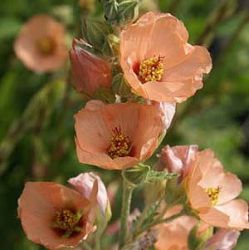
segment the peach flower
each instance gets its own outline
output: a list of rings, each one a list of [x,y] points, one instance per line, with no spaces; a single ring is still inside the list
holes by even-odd
[[[21,220],[22,226],[29,240],[42,245],[49,249],[58,249],[66,247],[75,247],[92,232],[96,229],[93,225],[95,217],[95,213],[97,188],[97,182],[94,186],[90,198],[86,198],[80,193],[74,190],[52,182],[27,182],[21,195],[18,201],[18,215]]]
[[[151,156],[158,145],[160,135],[164,132],[163,112],[158,106],[134,103],[121,103],[105,105],[99,101],[89,101],[85,108],[78,112],[75,116],[76,143],[77,155],[80,162],[83,163],[95,165],[107,169],[122,169],[131,167]]]
[[[98,184],[98,188],[97,199],[98,205],[104,217],[110,208],[110,205],[107,193],[107,191],[104,184],[100,178],[100,177],[95,174],[91,172],[88,173],[83,173],[73,178],[70,178],[68,181],[73,187],[85,197],[89,199],[91,195],[94,184],[96,180]]]
[[[15,52],[18,58],[30,69],[37,72],[51,72],[56,70],[63,66],[68,55],[67,49],[65,43],[65,33],[63,25],[59,23],[49,16],[47,15],[36,15],[29,20],[22,28],[15,42],[14,46]]]
[[[71,64],[72,66],[73,84],[77,91],[92,95],[98,88],[102,87],[106,88],[110,88],[112,81],[111,68],[108,62],[101,58],[89,52],[88,50],[92,49],[91,45],[87,44],[84,40],[80,40],[74,39],[70,53]]]
[[[157,241],[154,247],[158,250],[188,250],[188,236],[191,230],[196,224],[197,220],[195,218],[188,216],[181,216],[176,219],[175,219],[168,223],[160,224],[157,228]]]
[[[207,49],[201,46],[193,46],[187,43],[188,39],[188,33],[182,22],[170,14],[164,14],[149,12],[141,17],[135,24],[130,25],[120,33],[120,63],[126,79],[128,83],[136,94],[148,99],[160,102],[162,101],[171,102],[181,102],[194,95],[197,90],[203,87],[202,79],[204,73],[209,73],[211,69],[211,59]]]
[[[194,159],[196,154],[198,150],[198,146],[196,145],[182,146],[177,146],[171,147],[168,145],[163,148],[162,149],[160,155],[159,162],[157,165],[161,170],[166,169],[170,172],[178,173],[180,175],[180,179],[186,175],[188,173],[189,167]]]
[[[198,152],[195,159],[191,164],[189,172],[184,181],[187,195],[190,205],[193,209],[203,221],[210,225],[223,228],[231,228],[241,230],[245,228],[249,228],[248,217],[248,204],[243,200],[239,199],[235,199],[240,193],[242,189],[241,181],[238,179],[236,175],[226,172],[224,172],[222,164],[218,160],[210,149]]]
[[[221,229],[219,229],[208,241],[205,247],[205,250],[231,250],[236,246],[238,238],[239,238],[240,232],[239,232],[235,230]]]

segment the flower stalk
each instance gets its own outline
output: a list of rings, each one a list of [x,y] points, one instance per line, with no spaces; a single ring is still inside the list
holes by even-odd
[[[123,177],[123,183],[122,200],[121,217],[120,221],[121,225],[120,226],[119,245],[120,249],[123,246],[126,241],[128,233],[128,217],[130,212],[130,208],[133,190],[134,190],[134,186],[131,186]]]

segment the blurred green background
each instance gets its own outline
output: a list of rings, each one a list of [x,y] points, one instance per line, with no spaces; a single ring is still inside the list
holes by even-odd
[[[32,244],[26,238],[17,219],[17,200],[22,191],[25,181],[30,180],[50,180],[65,183],[68,178],[91,168],[79,164],[76,158],[74,145],[73,114],[83,106],[83,102],[70,85],[66,81],[69,70],[69,63],[61,70],[52,74],[37,74],[30,71],[16,58],[13,49],[13,43],[22,25],[35,14],[44,13],[50,14],[66,25],[69,49],[72,37],[80,31],[80,16],[82,12],[90,11],[92,16],[100,12],[100,6],[92,0],[82,0],[80,9],[78,0],[21,0],[17,1],[1,0],[0,5],[0,138],[0,214],[1,250],[35,250],[44,248]],[[207,46],[212,54],[214,65],[212,72],[206,79],[204,88],[186,102],[178,106],[176,117],[162,144],[198,144],[202,148],[211,147],[224,164],[226,169],[235,173],[243,180],[244,188],[241,198],[249,200],[249,0],[243,0],[187,0],[164,0],[156,1],[144,0],[141,7],[142,11],[160,9],[165,12],[171,12],[184,22],[190,34],[190,42]],[[243,232],[235,249],[240,250],[249,250],[249,232]],[[101,175],[106,183],[118,178],[118,173],[101,171]],[[114,208],[114,216],[118,213],[119,203]],[[133,206],[139,205],[134,202]]]

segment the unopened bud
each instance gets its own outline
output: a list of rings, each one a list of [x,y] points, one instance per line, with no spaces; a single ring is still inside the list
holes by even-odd
[[[72,48],[70,52],[71,65],[72,65],[73,84],[77,91],[85,93],[89,95],[93,95],[99,87],[110,88],[111,86],[111,78],[112,80],[111,72],[111,68],[109,64],[103,59],[93,54],[81,46],[80,45],[90,46],[82,40],[78,40],[74,39]]]

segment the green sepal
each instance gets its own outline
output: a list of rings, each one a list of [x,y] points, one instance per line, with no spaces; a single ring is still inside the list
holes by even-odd
[[[108,22],[112,24],[116,24],[119,23],[119,3],[115,0],[102,0],[103,4],[104,14],[105,12],[105,17]]]
[[[197,250],[201,242],[196,236],[197,232],[198,226],[194,226],[190,232],[188,238],[188,249],[191,250]]]
[[[114,0],[102,0],[103,6],[104,11],[107,22],[113,25],[124,25],[133,21],[138,17],[138,0],[118,0],[120,1]]]
[[[159,171],[151,170],[151,168],[149,165],[145,165],[145,164],[140,163],[134,167],[123,171],[122,174],[122,175],[127,182],[132,186],[134,187],[144,183],[151,183],[157,181],[161,181],[174,178],[178,175],[174,173],[170,173],[163,171]]]
[[[98,18],[91,18],[87,17],[82,20],[82,31],[83,39],[87,41],[90,44],[100,53],[106,55],[110,55],[111,53],[111,49],[109,45],[109,43],[107,39],[107,36],[113,32],[111,26],[108,25],[105,21]]]
[[[100,88],[99,87],[95,93],[94,92],[93,99],[96,99],[104,101],[102,102],[110,103],[114,103],[115,101],[115,96],[112,91],[112,90],[107,88],[101,87]]]
[[[138,1],[136,0],[124,0],[119,3],[119,23],[122,24],[126,24],[131,22],[135,20],[138,16]]]
[[[150,166],[142,164],[139,164],[134,167],[126,170],[124,170],[122,171],[122,175],[125,180],[131,187],[135,187],[145,182],[147,178],[147,176],[150,170]]]
[[[130,89],[126,83],[126,82],[122,73],[118,73],[118,74],[114,76],[112,83],[112,88],[114,93],[124,98],[128,98],[131,94],[131,93]]]

